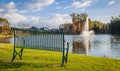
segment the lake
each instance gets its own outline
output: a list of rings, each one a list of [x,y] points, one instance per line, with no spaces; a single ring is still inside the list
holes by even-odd
[[[14,41],[13,37],[9,38],[3,38],[1,39],[0,37],[0,43],[14,43]]]
[[[92,56],[99,56],[103,57],[116,58],[120,58],[120,37],[116,36],[106,35],[93,35],[88,37],[84,37],[79,35],[66,35],[65,38],[66,41],[70,43],[70,49],[69,51],[73,53],[84,54]]]
[[[120,59],[120,38],[119,36],[103,35],[94,35],[85,37],[78,35],[65,35],[65,41],[69,42],[70,46],[69,52],[79,54],[83,54],[93,56],[107,57],[112,58],[116,58]],[[13,43],[13,38],[7,38],[5,39],[0,39],[0,43]]]

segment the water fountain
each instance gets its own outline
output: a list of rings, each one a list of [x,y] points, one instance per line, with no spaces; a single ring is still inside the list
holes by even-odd
[[[87,17],[84,25],[83,26],[83,31],[81,32],[81,36],[89,36],[94,34],[94,31],[93,30],[89,31],[89,20],[88,19],[90,18]]]
[[[89,45],[90,41],[89,41],[92,34],[94,34],[94,31],[93,30],[89,31],[89,21],[87,16],[85,23],[83,27],[83,31],[82,31],[81,35],[84,39],[83,42],[85,43],[83,43],[85,47],[86,55],[88,55],[89,51]]]
[[[87,17],[84,25],[83,26],[83,31],[82,31],[80,36],[74,38],[76,38],[75,41],[77,39],[76,43],[77,42],[79,42],[80,45],[82,40],[82,45],[84,45],[85,53],[87,55],[88,55],[89,49],[90,38],[93,33],[94,35],[94,31],[93,30],[89,31],[89,20],[88,19],[90,18]],[[83,49],[83,46],[78,45],[80,46],[78,47]],[[79,39],[81,40],[78,40]]]
[[[81,35],[85,36],[89,36],[89,26],[88,21],[88,17],[87,17],[84,25],[83,26],[83,32],[82,30]]]

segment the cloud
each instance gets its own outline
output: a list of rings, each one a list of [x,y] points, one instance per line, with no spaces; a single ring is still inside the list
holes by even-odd
[[[108,5],[111,5],[115,3],[115,0],[113,0],[109,2]]]
[[[29,12],[28,10],[20,10],[19,13],[23,14]]]
[[[62,0],[62,3],[64,3],[68,2],[68,0]]]
[[[0,9],[0,13],[4,12],[4,9]]]
[[[71,6],[67,6],[62,9],[67,9],[71,8]]]
[[[13,2],[8,2],[10,3],[3,5],[5,6],[2,6],[0,10],[1,10],[1,14],[0,17],[8,19],[8,20],[12,26],[17,26],[17,25],[25,23],[26,24],[27,23],[31,24],[31,22],[37,23],[35,22],[38,21],[38,18],[29,16],[25,16],[25,15],[18,13],[21,11],[17,9],[16,8],[16,4]]]
[[[70,23],[71,21],[70,16],[67,14],[63,14],[55,13],[57,14],[53,14],[51,15],[47,18],[43,20],[42,19],[42,23],[45,23],[40,26],[47,26],[51,28],[59,28],[60,25],[66,23]]]
[[[56,9],[61,9],[62,7],[61,6],[57,6]]]
[[[81,0],[83,1],[78,2],[80,1],[73,1],[72,6],[72,7],[79,8],[83,8],[91,5],[92,4],[92,0]]]
[[[71,17],[67,14],[57,14],[59,13],[55,14],[51,14],[50,16],[46,17],[31,16],[27,16],[23,14],[20,13],[21,10],[16,9],[16,4],[13,2],[11,2],[7,4],[0,8],[0,13],[1,11],[0,17],[8,19],[9,23],[10,21],[11,26],[20,27],[27,27],[25,26],[19,26],[22,25],[29,25],[29,27],[32,26],[43,27],[56,28],[60,27],[58,26],[67,22],[70,22],[72,20],[68,17]],[[23,9],[22,11],[24,11]]]
[[[55,1],[56,0],[34,0],[33,2],[29,3],[26,4],[26,5],[29,9],[30,10],[35,12],[38,11],[42,10],[43,7],[46,6],[53,4]]]
[[[13,2],[11,2],[5,5],[5,7],[9,9],[14,9],[15,7],[15,3]]]
[[[85,9],[82,9],[82,11],[85,11]]]
[[[18,23],[20,21],[25,20],[25,16],[23,15],[21,15],[17,13],[18,11],[19,10],[15,9],[16,6],[14,2],[9,2],[9,3],[5,5],[0,9],[4,9],[3,10],[1,17],[7,18],[11,23]]]

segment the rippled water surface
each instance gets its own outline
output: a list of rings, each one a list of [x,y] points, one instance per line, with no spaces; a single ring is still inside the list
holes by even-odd
[[[89,36],[86,37],[78,35],[66,35],[65,37],[67,42],[68,41],[70,44],[70,52],[81,54],[85,54],[95,56],[109,57],[112,58],[120,58],[120,37],[118,36],[104,35],[95,35],[91,36],[87,37]]]

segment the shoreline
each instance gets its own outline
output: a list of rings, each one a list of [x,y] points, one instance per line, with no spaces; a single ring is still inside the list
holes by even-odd
[[[0,39],[9,38],[13,37],[13,35],[4,35],[0,34]]]

